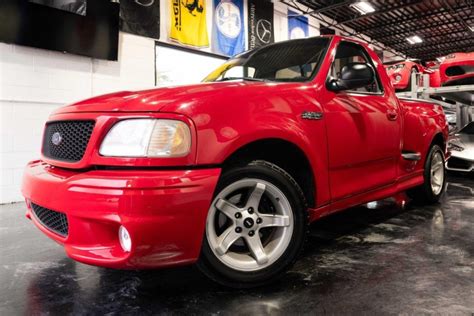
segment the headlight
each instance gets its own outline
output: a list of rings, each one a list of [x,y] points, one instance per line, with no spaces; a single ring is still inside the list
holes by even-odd
[[[402,76],[401,75],[397,75],[395,78],[395,79],[397,82],[401,80],[402,78]]]
[[[452,142],[449,142],[448,145],[448,150],[451,151],[456,151],[460,152],[464,150],[464,148]]]
[[[185,156],[190,152],[191,144],[191,135],[189,127],[182,121],[162,119],[130,119],[117,122],[108,133],[102,143],[99,151],[102,156],[121,157],[180,157]]]
[[[450,113],[446,113],[448,114],[445,114],[447,122],[450,124],[455,124],[457,120],[457,117],[455,113],[454,114]]]

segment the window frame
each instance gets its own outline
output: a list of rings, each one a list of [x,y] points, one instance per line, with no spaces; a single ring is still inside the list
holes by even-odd
[[[368,52],[363,45],[359,44],[359,43],[347,40],[341,40],[334,49],[334,56],[328,71],[326,78],[326,83],[331,77],[331,72],[336,61],[337,50],[341,44],[346,43],[358,46],[361,50],[362,53],[367,60],[369,65],[371,66],[374,71],[376,81],[380,89],[380,92],[371,92],[365,91],[367,92],[352,90],[344,90],[339,92],[350,94],[364,95],[381,96],[385,96],[385,90],[379,75],[377,69],[374,64],[373,61]]]

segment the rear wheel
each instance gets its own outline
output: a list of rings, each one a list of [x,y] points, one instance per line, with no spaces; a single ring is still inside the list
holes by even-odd
[[[417,187],[408,191],[409,196],[417,203],[428,204],[438,202],[444,191],[446,180],[446,176],[444,153],[440,146],[436,145],[433,145],[430,150],[425,162],[424,171],[424,183]]]
[[[198,266],[206,275],[221,284],[232,287],[248,287],[261,285],[281,275],[295,260],[302,247],[307,227],[306,206],[302,192],[297,183],[285,171],[273,164],[263,161],[256,161],[247,166],[233,169],[223,174],[216,190],[216,194],[209,211],[206,223],[206,233]]]

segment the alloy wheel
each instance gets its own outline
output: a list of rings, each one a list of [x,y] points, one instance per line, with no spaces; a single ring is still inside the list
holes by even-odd
[[[444,163],[443,158],[440,152],[435,152],[432,157],[430,170],[431,180],[431,188],[434,195],[438,195],[442,190],[443,189],[444,177],[445,176],[444,171]]]
[[[288,200],[281,190],[271,183],[260,179],[250,178],[234,182],[218,193],[211,205],[206,223],[206,236],[211,249],[216,257],[227,266],[238,271],[256,271],[266,268],[278,260],[285,251],[290,243],[294,227],[293,211]]]

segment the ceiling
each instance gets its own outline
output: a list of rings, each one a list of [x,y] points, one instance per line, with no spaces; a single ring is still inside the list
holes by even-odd
[[[473,0],[436,0],[432,1],[420,0],[384,0],[380,1],[366,0],[375,8],[375,12],[362,15],[349,6],[356,1],[332,0],[302,0],[294,1],[283,1],[294,8],[301,8],[300,4],[309,7],[302,13],[321,19],[322,15],[329,17],[335,21],[330,27],[339,28],[349,27],[355,31],[354,35],[363,34],[409,57],[424,60],[430,60],[456,52],[474,51],[474,32],[469,30],[469,26],[474,27],[474,9]],[[413,45],[409,44],[406,37],[417,35],[423,39],[422,43]]]

